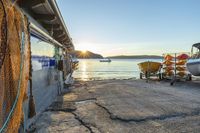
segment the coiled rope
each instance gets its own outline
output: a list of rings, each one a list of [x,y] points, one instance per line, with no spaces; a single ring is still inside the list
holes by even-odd
[[[14,102],[10,112],[9,112],[8,116],[5,121],[3,125],[0,129],[0,133],[3,133],[5,131],[8,124],[13,114],[15,109],[20,95],[21,87],[22,74],[24,63],[24,56],[25,40],[25,34],[26,33],[22,32],[21,45],[20,53],[21,57],[20,62],[20,75],[18,85],[17,94]]]

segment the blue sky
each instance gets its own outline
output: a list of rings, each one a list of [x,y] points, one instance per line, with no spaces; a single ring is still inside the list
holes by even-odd
[[[200,0],[57,0],[59,6],[71,36],[75,45],[75,48],[79,50],[88,50],[102,54],[105,56],[122,55],[135,55],[146,54],[150,55],[153,54],[160,55],[167,52],[189,52],[193,43],[200,42],[200,8],[199,10]]]

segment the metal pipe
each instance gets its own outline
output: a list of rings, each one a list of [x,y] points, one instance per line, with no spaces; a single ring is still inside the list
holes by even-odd
[[[49,35],[39,28],[33,23],[31,22],[30,24],[31,34],[33,34],[39,37],[41,38],[39,39],[43,39],[42,40],[50,42],[58,46],[63,48],[62,44],[61,44],[57,41],[54,39]]]

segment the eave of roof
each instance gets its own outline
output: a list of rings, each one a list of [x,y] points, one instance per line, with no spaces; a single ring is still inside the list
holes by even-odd
[[[58,42],[65,47],[73,51],[74,47],[73,43],[66,26],[57,4],[55,0],[20,0],[18,3],[19,7],[27,13],[30,17],[34,19],[35,22],[41,26],[38,27],[42,27],[41,29]]]

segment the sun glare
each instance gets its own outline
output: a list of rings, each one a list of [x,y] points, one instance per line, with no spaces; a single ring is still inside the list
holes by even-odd
[[[88,50],[82,50],[82,52],[84,55],[87,51]]]

